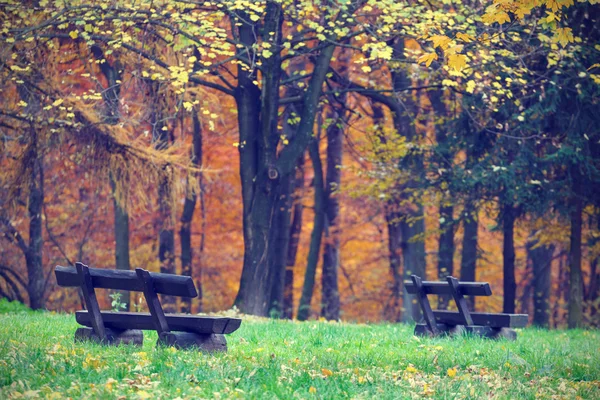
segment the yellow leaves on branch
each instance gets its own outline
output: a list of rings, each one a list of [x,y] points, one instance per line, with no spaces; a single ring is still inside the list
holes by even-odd
[[[554,35],[553,40],[555,43],[559,43],[564,47],[569,43],[570,43],[574,42],[574,37],[572,31],[572,29],[568,27],[564,27],[566,28],[557,28]]]
[[[426,66],[429,67],[433,61],[438,59],[438,55],[435,53],[427,53],[419,57],[418,62],[421,63],[425,63]]]

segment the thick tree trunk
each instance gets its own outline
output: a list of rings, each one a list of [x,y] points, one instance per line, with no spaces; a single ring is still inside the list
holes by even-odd
[[[455,248],[454,243],[454,225],[453,214],[454,210],[453,206],[446,206],[442,205],[440,208],[440,234],[438,252],[438,280],[445,281],[447,276],[453,276],[453,260]],[[440,295],[438,298],[438,309],[446,310],[452,296],[449,295]]]
[[[414,217],[419,218],[413,222],[410,222],[405,219],[401,220],[400,224],[401,236],[401,246],[403,257],[403,279],[408,281],[413,274],[420,276],[423,280],[427,279],[425,269],[425,244],[424,239],[425,227],[423,211],[423,207],[419,205],[414,213],[409,214],[411,218]],[[402,322],[420,321],[421,312],[419,304],[415,300],[413,295],[409,295],[407,291],[403,291],[403,305],[404,311],[402,318]]]
[[[294,305],[293,301],[294,283],[294,269],[302,226],[303,205],[302,202],[302,193],[304,189],[304,156],[299,159],[296,169],[294,184],[293,207],[293,211],[292,220],[290,228],[288,251],[286,258],[286,268],[284,282],[284,296],[283,317],[289,319],[293,319],[293,309]]]
[[[329,44],[322,49],[315,61],[315,66],[307,88],[303,95],[301,119],[294,136],[278,153],[277,146],[279,138],[277,130],[279,97],[280,57],[279,51],[267,58],[263,58],[263,91],[261,95],[252,82],[256,77],[240,66],[238,72],[238,86],[236,93],[240,134],[240,169],[242,176],[242,186],[244,213],[244,231],[245,253],[240,288],[234,304],[243,312],[258,315],[268,315],[274,275],[268,269],[273,264],[268,258],[275,253],[269,249],[273,220],[280,181],[293,172],[298,160],[311,142],[315,115],[322,88],[332,57],[335,45]],[[280,3],[268,2],[266,9],[264,37],[274,37],[273,49],[278,49],[281,38],[282,13]],[[243,24],[239,29],[241,42],[251,47],[255,36],[253,27]]]
[[[269,267],[269,272],[273,276],[269,279],[271,283],[271,294],[269,302],[270,306],[269,313],[271,317],[282,318],[283,314],[285,277],[288,249],[290,240],[291,215],[293,185],[295,184],[294,176],[289,175],[281,179],[279,187],[280,192],[277,198],[277,203],[275,207],[274,221],[270,233],[271,237],[269,241],[271,245],[269,259],[271,264]]]
[[[477,211],[473,202],[466,202],[463,219],[463,228],[464,232],[462,246],[461,268],[460,279],[462,281],[476,281],[476,267],[478,256],[477,245],[478,247],[478,222]],[[469,296],[467,299],[467,303],[471,311],[475,309],[476,304],[475,300],[475,296]]]
[[[582,256],[581,252],[582,240],[582,217],[583,203],[580,194],[582,190],[581,175],[574,167],[575,172],[572,174],[573,184],[573,193],[572,208],[570,216],[571,221],[570,234],[569,267],[569,288],[568,311],[568,328],[574,328],[581,327],[583,323],[583,290],[582,267]]]
[[[513,205],[509,203],[504,205],[502,213],[503,239],[503,271],[504,275],[503,284],[504,291],[503,298],[503,313],[514,313],[515,311],[516,290],[515,269],[514,229],[514,225],[516,217],[516,211]]]
[[[129,217],[127,211],[117,202],[116,185],[115,179],[111,173],[110,178],[111,193],[113,197],[114,215],[115,256],[116,269],[121,270],[130,270],[129,245]],[[124,290],[116,290],[114,291],[121,294],[121,301],[125,306],[124,310],[126,311],[130,310],[130,291]]]
[[[554,250],[554,246],[536,246],[537,242],[529,242],[527,248],[528,256],[531,261],[533,276],[533,324],[539,327],[549,328],[550,316],[550,310],[551,272],[552,261]]]
[[[319,151],[319,145],[317,139],[309,147],[309,153],[314,169],[314,224],[311,236],[309,252],[307,260],[307,264],[301,297],[298,308],[297,315],[298,320],[303,321],[309,319],[312,298],[314,290],[315,278],[318,263],[319,255],[326,216],[324,207],[325,199],[325,190],[323,186],[323,174]]]
[[[181,275],[194,276],[193,263],[193,252],[191,240],[192,225],[192,221],[197,200],[197,192],[193,189],[189,176],[186,187],[186,195],[181,220],[180,236],[181,250]],[[192,166],[197,168],[202,165],[202,134],[200,122],[197,111],[193,111],[193,125],[192,150],[190,155]],[[183,298],[181,301],[181,311],[184,313],[192,313],[192,298]],[[198,173],[194,173],[192,179],[198,179]],[[195,281],[201,285],[201,276]],[[198,273],[202,272],[198,267]],[[199,289],[201,293],[201,286]]]
[[[45,280],[43,271],[42,256],[42,248],[43,244],[42,231],[42,210],[44,198],[43,173],[43,159],[39,147],[37,136],[32,127],[31,138],[31,150],[32,158],[30,170],[31,175],[30,177],[28,207],[29,225],[29,241],[28,250],[26,256],[26,263],[28,275],[28,284],[27,289],[30,302],[30,307],[35,310],[45,308],[45,299],[44,292]]]
[[[45,309],[45,298],[44,294],[45,280],[42,261],[43,237],[42,213],[44,198],[44,177],[42,148],[33,121],[34,116],[40,111],[41,107],[38,98],[35,93],[35,86],[28,83],[18,85],[17,90],[22,100],[28,104],[24,111],[31,119],[29,130],[29,140],[26,157],[29,161],[28,169],[29,179],[29,190],[27,207],[29,222],[29,242],[27,246],[22,241],[21,248],[25,255],[28,280],[27,289],[31,309]]]

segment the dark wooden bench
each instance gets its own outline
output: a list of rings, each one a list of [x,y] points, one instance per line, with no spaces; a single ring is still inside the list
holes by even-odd
[[[455,277],[447,277],[447,281],[422,281],[420,277],[412,274],[411,281],[405,281],[405,288],[408,293],[416,295],[423,314],[424,323],[417,324],[415,328],[415,336],[438,336],[444,334],[455,334],[466,332],[485,337],[496,338],[502,337],[512,340],[516,340],[516,333],[513,328],[525,327],[528,322],[528,314],[484,313],[469,312],[464,296],[490,296],[492,293],[489,283],[471,282],[459,282]],[[438,295],[451,295],[456,304],[458,311],[432,310],[428,297],[429,294]]]
[[[171,274],[153,273],[140,269],[129,271],[90,268],[82,263],[76,263],[75,267],[56,266],[55,271],[58,286],[81,288],[87,310],[76,312],[76,321],[86,327],[77,329],[74,340],[91,340],[108,344],[128,344],[143,345],[143,330],[156,330],[159,338],[157,343],[184,348],[197,347],[205,351],[227,351],[225,335],[233,332],[240,327],[241,319],[222,317],[214,317],[179,314],[165,314],[159,301],[158,294],[192,298],[198,295],[191,277]],[[101,311],[95,293],[95,288],[123,290],[143,292],[150,312],[146,313]]]

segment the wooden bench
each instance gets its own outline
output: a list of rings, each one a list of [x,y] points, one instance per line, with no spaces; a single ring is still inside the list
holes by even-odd
[[[444,334],[456,334],[467,332],[480,336],[492,338],[498,338],[502,337],[512,340],[516,340],[516,333],[513,328],[525,327],[528,322],[528,314],[484,313],[469,312],[464,296],[490,296],[492,293],[489,283],[471,282],[460,282],[454,277],[447,277],[447,281],[422,281],[420,277],[412,274],[411,281],[405,281],[405,286],[407,293],[416,295],[422,311],[424,322],[416,325],[415,330],[415,336],[438,336]],[[458,311],[432,310],[428,297],[429,294],[438,295],[451,295],[456,304]]]
[[[227,351],[227,346],[224,334],[232,333],[240,327],[241,319],[222,317],[214,317],[179,314],[165,314],[159,301],[158,294],[192,298],[198,296],[192,277],[170,274],[152,273],[140,268],[134,271],[112,270],[92,268],[77,262],[75,267],[56,266],[55,271],[58,286],[81,288],[87,311],[76,311],[76,321],[86,327],[77,329],[74,340],[91,340],[108,344],[132,344],[141,346],[143,342],[143,330],[156,330],[159,338],[157,344],[161,344],[185,348],[197,347],[204,351]],[[101,311],[95,293],[95,288],[123,290],[143,292],[150,313]]]

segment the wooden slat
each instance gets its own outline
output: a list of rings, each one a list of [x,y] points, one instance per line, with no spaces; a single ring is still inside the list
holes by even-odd
[[[155,290],[153,280],[149,272],[140,268],[136,268],[135,272],[140,280],[144,283],[144,295],[156,330],[159,336],[169,331],[168,323],[167,323],[164,312]]]
[[[89,268],[89,270],[94,288],[100,288],[122,290],[137,291],[141,292],[145,289],[143,282],[139,280],[137,274],[133,271],[114,270],[94,268]],[[195,286],[191,277],[159,273],[150,273],[156,293],[184,297],[194,297],[198,296]],[[75,268],[70,267],[56,266],[55,271],[56,278],[59,286],[71,287],[80,286],[80,282]]]
[[[469,310],[465,299],[459,288],[460,285],[458,280],[452,276],[448,276],[447,281],[456,304],[461,318],[461,324],[468,325],[473,325],[471,314]]]
[[[528,315],[524,314],[484,313],[470,313],[474,325],[489,326],[495,328],[507,327],[516,328],[525,327],[528,322]],[[463,324],[463,319],[459,312],[437,310],[433,312],[437,322],[452,325],[458,325]]]
[[[491,296],[492,292],[489,283],[481,282],[459,282],[459,290],[462,295],[479,296]],[[436,295],[447,294],[451,294],[452,292],[448,282],[438,281],[423,281],[422,284],[426,294],[432,294]],[[416,294],[417,292],[413,282],[407,280],[404,283],[406,290],[409,294]]]
[[[241,324],[241,319],[225,317],[211,317],[181,314],[167,314],[165,315],[170,331],[176,331],[191,332],[203,334],[228,334],[237,330]],[[149,313],[119,312],[102,311],[101,313],[105,326],[112,329],[121,330],[129,329],[156,330],[152,317]],[[80,324],[86,326],[91,327],[91,322],[90,317],[87,311],[76,311],[76,321]]]
[[[90,275],[90,271],[89,267],[77,261],[75,268],[87,309],[89,312],[91,325],[101,341],[106,341],[107,337],[100,310],[92,283],[92,279]]]
[[[427,296],[423,290],[421,278],[416,275],[412,275],[411,278],[413,283],[417,290],[417,299],[421,307],[425,321],[431,333],[435,336],[439,335],[439,330],[438,330],[436,321]]]

